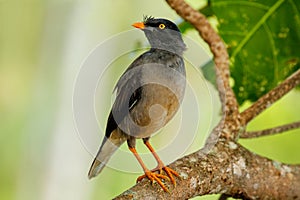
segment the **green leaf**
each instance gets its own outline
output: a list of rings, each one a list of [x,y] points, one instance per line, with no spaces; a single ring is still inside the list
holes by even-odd
[[[208,80],[215,88],[216,86],[216,77],[215,68],[215,64],[213,60],[209,60],[207,63],[200,67],[201,70],[203,75],[207,81]]]
[[[300,53],[299,49],[300,45],[300,0],[211,0],[211,9],[217,18],[219,25],[218,27],[219,33],[228,46],[231,63],[231,75],[234,80],[234,84],[233,88],[240,104],[247,100],[254,101],[277,85],[296,70],[300,68]]]
[[[184,33],[189,30],[194,28],[189,22],[185,21],[184,21],[180,23],[179,22],[178,26],[180,30],[181,33]]]

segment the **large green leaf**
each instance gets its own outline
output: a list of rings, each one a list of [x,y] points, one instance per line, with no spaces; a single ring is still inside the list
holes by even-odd
[[[219,22],[218,29],[220,35],[228,46],[228,51],[230,55],[231,65],[231,75],[234,80],[233,88],[240,104],[247,100],[254,101],[270,90],[300,67],[300,0],[211,0],[208,5]]]
[[[254,101],[274,87],[288,76],[294,71],[299,68],[300,53],[299,49],[300,43],[300,1],[296,0],[262,0],[258,1],[248,0],[211,0],[211,8],[217,17],[219,22],[219,32],[221,36],[227,44],[231,62],[231,73],[235,82],[233,88],[237,96],[240,103],[246,100]]]

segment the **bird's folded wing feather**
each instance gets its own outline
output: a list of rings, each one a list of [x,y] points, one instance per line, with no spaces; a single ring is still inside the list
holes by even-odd
[[[116,92],[116,98],[107,122],[106,137],[109,137],[112,131],[117,128],[119,123],[121,123],[125,116],[129,114],[129,112],[136,104],[141,98],[142,89],[141,86],[141,71],[143,62],[143,58],[145,54],[143,54],[134,61],[127,69],[120,78],[117,83],[114,89]]]

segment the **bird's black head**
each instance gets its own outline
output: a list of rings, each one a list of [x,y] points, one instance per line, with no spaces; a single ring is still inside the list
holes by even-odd
[[[143,30],[151,46],[151,48],[156,48],[165,50],[180,54],[182,54],[185,49],[186,49],[186,45],[184,43],[179,29],[176,24],[166,19],[150,17],[144,17],[144,18],[143,22],[134,23],[133,26],[142,30]]]
[[[160,18],[155,19],[154,17],[150,16],[145,16],[143,22],[146,27],[151,27],[158,28],[162,30],[166,30],[167,29],[175,31],[180,32],[180,31],[176,24],[175,24],[169,20]]]

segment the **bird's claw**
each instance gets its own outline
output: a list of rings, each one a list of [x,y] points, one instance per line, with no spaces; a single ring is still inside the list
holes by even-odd
[[[137,182],[140,182],[143,178],[147,177],[151,182],[153,186],[155,180],[160,186],[161,186],[164,191],[169,192],[168,188],[165,185],[162,181],[162,180],[166,180],[171,181],[171,182],[176,188],[176,182],[174,177],[172,176],[180,177],[178,173],[172,169],[168,167],[164,166],[166,167],[158,167],[150,171],[146,171],[144,175],[140,176],[137,178]],[[162,171],[165,171],[167,175],[167,176],[162,174]],[[157,170],[160,173],[156,173]]]
[[[164,168],[163,166],[163,169],[167,174],[170,179],[168,180],[172,180],[171,181],[174,186],[175,188],[176,186],[176,182],[174,177],[173,176],[173,175],[177,177],[180,177],[178,173],[174,170],[170,168],[165,166]]]

